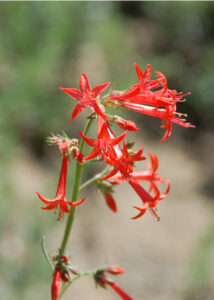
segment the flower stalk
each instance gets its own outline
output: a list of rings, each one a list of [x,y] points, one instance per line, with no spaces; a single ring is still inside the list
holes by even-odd
[[[68,217],[67,222],[65,229],[64,234],[62,241],[61,246],[59,250],[59,254],[62,256],[64,255],[67,244],[71,230],[75,213],[75,206],[72,211],[70,213]],[[72,202],[76,202],[78,196],[80,183],[83,164],[77,161],[76,164],[76,168],[73,191],[72,198]],[[90,128],[93,121],[93,119],[89,119],[86,125],[84,132],[85,136],[87,134]],[[84,149],[85,142],[82,138],[80,145],[80,152],[82,153]]]

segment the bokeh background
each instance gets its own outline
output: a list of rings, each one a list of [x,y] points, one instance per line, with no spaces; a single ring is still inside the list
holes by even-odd
[[[160,145],[159,141],[164,132],[159,128],[160,121],[132,112],[127,117],[135,120],[142,129],[134,138],[138,146],[143,139],[146,152],[155,152],[160,160],[160,172],[172,181],[171,195],[158,207],[162,222],[156,223],[149,214],[136,221],[129,220],[135,213],[132,205],[138,204],[138,198],[126,183],[115,192],[119,210],[116,216],[106,206],[103,199],[93,187],[87,190],[88,199],[78,210],[69,245],[74,265],[78,265],[82,270],[93,268],[106,262],[119,265],[128,271],[117,282],[136,300],[146,299],[183,300],[206,300],[214,298],[214,225],[213,186],[214,168],[213,154],[214,106],[214,4],[210,2],[142,2],[126,1],[121,2],[58,2],[0,3],[0,166],[0,282],[0,300],[21,299],[25,300],[50,299],[51,273],[41,251],[40,245],[41,237],[45,234],[49,253],[55,253],[59,246],[65,223],[56,222],[56,215],[40,210],[41,204],[34,194],[36,190],[51,198],[55,193],[60,164],[58,151],[47,145],[45,139],[52,132],[61,134],[63,130],[73,137],[77,137],[77,129],[82,130],[87,113],[81,115],[70,125],[69,120],[75,103],[57,87],[78,87],[80,72],[88,74],[92,86],[111,80],[116,89],[126,89],[137,80],[132,62],[136,62],[144,69],[149,62],[154,70],[159,70],[167,76],[170,88],[191,93],[186,103],[179,107],[179,111],[188,113],[190,122],[196,125],[196,129],[186,129],[175,125],[170,139]],[[92,278],[85,278],[73,285],[63,299],[115,299],[119,298],[112,290],[95,289]],[[85,178],[93,175],[98,167],[85,169]],[[69,177],[71,183],[74,170],[72,166]],[[70,184],[68,194],[73,190]]]

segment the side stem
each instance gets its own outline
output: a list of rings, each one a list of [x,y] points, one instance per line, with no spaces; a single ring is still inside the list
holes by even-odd
[[[70,233],[72,226],[75,213],[75,207],[73,207],[73,209],[71,213],[70,213],[68,217],[66,226],[60,249],[59,250],[59,255],[62,256],[63,256],[66,248]],[[79,188],[81,177],[81,176],[83,165],[77,161],[76,166],[75,180],[74,184],[72,198],[72,202],[74,202],[76,201],[78,196]],[[86,136],[92,123],[93,119],[89,119],[84,130],[84,133]],[[80,145],[80,151],[83,152],[85,143],[83,139],[82,138]]]

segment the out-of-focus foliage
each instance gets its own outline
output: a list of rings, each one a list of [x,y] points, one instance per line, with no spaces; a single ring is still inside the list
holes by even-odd
[[[135,60],[143,69],[149,62],[154,70],[159,70],[165,74],[169,80],[169,87],[186,92],[191,91],[192,95],[188,97],[187,103],[181,107],[181,111],[188,112],[192,123],[197,124],[197,130],[188,131],[188,136],[195,137],[214,130],[214,91],[213,87],[214,77],[214,6],[212,2],[203,1],[189,2],[126,2],[74,2],[4,2],[0,3],[0,123],[0,156],[1,170],[0,235],[6,240],[4,232],[8,231],[12,240],[18,233],[29,246],[28,253],[24,252],[24,259],[19,262],[0,256],[0,278],[5,286],[5,291],[10,291],[3,299],[14,299],[14,295],[24,300],[44,298],[45,282],[49,277],[45,264],[41,264],[41,254],[32,245],[38,244],[43,231],[43,224],[40,220],[40,214],[35,214],[39,206],[29,201],[28,206],[34,217],[20,215],[19,225],[15,227],[17,231],[10,233],[11,209],[16,210],[16,197],[13,191],[9,174],[11,161],[15,162],[15,156],[19,147],[24,147],[44,164],[48,156],[45,139],[50,132],[59,133],[63,130],[76,134],[74,126],[71,129],[68,121],[75,103],[57,87],[78,87],[80,72],[86,72],[93,86],[111,80],[113,88],[124,89],[136,81],[136,75],[132,64]],[[160,130],[157,121],[149,121],[146,117],[142,120],[149,124],[147,130],[157,135]],[[49,217],[46,225],[49,229],[54,218]],[[37,290],[36,298],[34,293],[30,294],[32,289]],[[10,283],[6,283],[6,277],[10,278]],[[6,275],[1,279],[1,271]],[[140,117],[136,115],[140,123]]]
[[[214,61],[213,57],[214,45],[213,37],[214,33],[214,5],[210,2],[202,2],[168,3],[164,2],[152,3],[148,2],[64,3],[1,3],[0,18],[0,39],[1,109],[0,116],[1,128],[7,126],[8,130],[3,130],[1,137],[9,150],[18,142],[27,143],[36,154],[41,154],[43,147],[43,141],[48,132],[63,129],[72,107],[71,101],[57,87],[62,86],[77,86],[80,72],[90,69],[92,82],[97,84],[103,80],[112,80],[115,88],[125,88],[136,80],[136,76],[132,64],[135,60],[143,67],[150,62],[154,70],[159,69],[167,75],[171,87],[176,87],[185,91],[192,90],[192,95],[183,110],[191,112],[191,119],[200,125],[201,130],[205,128],[213,129],[213,91],[212,86]],[[65,118],[57,118],[63,114]]]

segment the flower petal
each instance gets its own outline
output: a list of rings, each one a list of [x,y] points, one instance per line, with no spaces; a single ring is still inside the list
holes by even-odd
[[[78,101],[82,100],[81,99],[81,92],[78,90],[74,88],[61,88],[60,86],[61,91],[62,89],[63,91],[74,99]]]
[[[107,284],[111,286],[120,297],[124,300],[133,300],[130,296],[123,291],[117,284],[111,281],[107,281]]]
[[[82,132],[78,131],[79,134],[82,138],[89,146],[94,147],[96,146],[97,142],[97,140],[95,139],[90,138],[83,134]]]
[[[86,93],[89,91],[90,91],[90,87],[87,76],[85,75],[87,74],[82,73],[80,76],[80,88],[81,92]]]
[[[40,193],[36,192],[37,195],[40,199],[42,201],[46,204],[52,204],[56,201],[57,201],[59,200],[54,200],[56,199],[52,200],[42,196]]]
[[[112,146],[116,146],[118,144],[124,139],[128,132],[127,129],[126,131],[121,134],[121,135],[117,137],[112,139],[108,139],[108,141]]]
[[[104,196],[105,196],[106,203],[111,210],[116,213],[117,211],[117,206],[115,201],[113,197],[110,193],[106,192],[105,192]]]
[[[84,198],[78,201],[74,202],[72,202],[66,201],[66,203],[72,206],[77,206],[81,204],[85,201],[86,197],[84,197]]]
[[[99,85],[92,89],[92,94],[94,98],[98,98],[96,97],[101,94],[110,84],[112,82],[109,82]]]
[[[58,205],[58,203],[54,203],[56,204],[51,204],[47,206],[42,207],[43,210],[47,210],[56,209]]]
[[[71,123],[85,108],[85,105],[82,103],[78,103],[75,107],[73,111],[72,116],[70,120]]]

